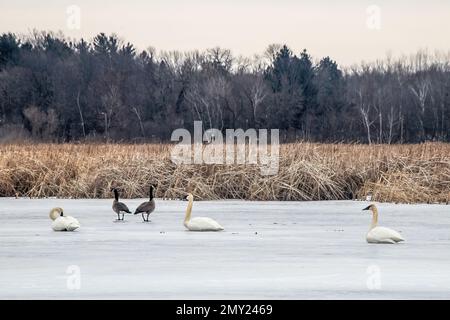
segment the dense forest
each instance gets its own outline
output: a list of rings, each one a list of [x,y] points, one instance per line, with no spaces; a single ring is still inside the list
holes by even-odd
[[[35,31],[25,37],[3,32],[0,37],[0,142],[28,139],[39,141],[168,141],[175,128],[192,128],[194,120],[202,120],[205,129],[212,128],[277,128],[281,130],[281,141],[303,140],[327,142],[398,143],[430,141],[450,141],[450,55],[436,53],[432,54],[422,51],[410,56],[396,59],[386,58],[377,62],[342,68],[328,56],[316,61],[306,50],[297,54],[284,45],[270,45],[264,54],[250,58],[233,56],[230,50],[215,48],[203,51],[181,52],[157,52],[151,48],[140,52],[130,43],[126,43],[115,35],[98,34],[91,41],[66,39],[62,34]]]

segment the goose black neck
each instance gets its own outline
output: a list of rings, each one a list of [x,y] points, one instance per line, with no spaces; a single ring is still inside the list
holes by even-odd
[[[115,189],[114,190],[115,200],[117,200],[118,202],[119,198],[118,191]]]
[[[153,191],[154,189],[152,185],[150,187],[150,202],[152,200],[154,196],[153,195]]]

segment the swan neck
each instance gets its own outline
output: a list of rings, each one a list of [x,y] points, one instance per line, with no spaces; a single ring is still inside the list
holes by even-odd
[[[119,191],[115,190],[114,191],[115,200],[118,201],[119,199],[118,192]]]
[[[189,222],[191,218],[191,214],[193,205],[193,200],[191,199],[189,199],[189,202],[187,207],[186,212],[184,223],[185,225]]]
[[[378,212],[377,208],[372,208],[372,216],[371,229],[375,228],[377,226],[378,220]]]
[[[153,186],[151,186],[150,189],[150,199],[149,197],[150,201],[152,200],[154,196],[153,195]]]

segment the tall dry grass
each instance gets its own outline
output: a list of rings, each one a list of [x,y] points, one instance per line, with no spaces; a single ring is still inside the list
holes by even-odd
[[[110,187],[115,186],[121,188],[123,197],[147,197],[148,183],[157,183],[157,197],[176,198],[190,191],[199,199],[295,200],[320,200],[364,198],[369,192],[373,193],[373,200],[409,203],[424,203],[448,202],[450,195],[450,144],[430,143],[418,145],[374,145],[294,143],[281,146],[279,174],[272,176],[261,176],[258,166],[242,165],[189,165],[177,166],[170,161],[170,145],[148,144],[139,145],[107,144],[26,144],[0,145],[0,196],[9,196],[93,198],[111,197]]]

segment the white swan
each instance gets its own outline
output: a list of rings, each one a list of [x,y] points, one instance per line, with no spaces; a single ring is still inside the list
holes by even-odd
[[[370,228],[366,236],[367,243],[385,243],[394,244],[405,240],[397,231],[384,227],[377,226],[378,220],[378,212],[377,208],[374,204],[372,204],[362,210],[368,210],[372,211],[372,220]]]
[[[50,212],[49,217],[53,220],[52,225],[52,229],[55,231],[73,231],[80,227],[78,220],[70,216],[64,216],[63,209],[58,207],[57,208],[53,208]]]
[[[184,226],[190,231],[220,231],[224,229],[221,225],[214,220],[210,218],[204,217],[197,217],[191,219],[191,215],[193,204],[193,195],[189,193],[187,197],[188,203],[184,222]]]

